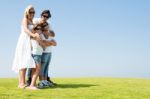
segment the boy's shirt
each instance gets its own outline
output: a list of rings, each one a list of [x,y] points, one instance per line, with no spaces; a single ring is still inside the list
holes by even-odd
[[[43,51],[43,53],[51,53],[52,51],[52,46],[47,46]],[[42,40],[50,41],[53,40],[54,37],[50,36],[46,39],[44,35],[41,36]]]

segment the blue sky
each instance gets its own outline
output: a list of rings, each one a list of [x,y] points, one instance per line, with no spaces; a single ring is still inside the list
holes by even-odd
[[[1,67],[0,72],[0,77],[18,77],[11,69],[14,54],[17,41],[20,34],[21,21],[22,21],[24,10],[30,3],[35,7],[36,13],[35,17],[40,17],[40,13],[45,9],[50,9],[53,17],[49,20],[53,29],[56,33],[56,39],[58,46],[53,48],[53,55],[51,64],[49,72],[52,77],[150,77],[150,38],[150,0],[70,0],[60,0],[62,1],[54,0],[26,0],[22,1],[16,0],[11,1],[9,0],[3,0],[0,4],[1,9],[0,10],[1,15],[0,18],[1,33],[0,42],[1,47],[0,52],[0,63]]]

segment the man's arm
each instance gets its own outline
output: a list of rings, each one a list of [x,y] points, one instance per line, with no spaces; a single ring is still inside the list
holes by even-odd
[[[56,46],[57,45],[56,41],[52,40],[50,41],[46,40],[42,40],[42,41],[46,47],[49,46]]]

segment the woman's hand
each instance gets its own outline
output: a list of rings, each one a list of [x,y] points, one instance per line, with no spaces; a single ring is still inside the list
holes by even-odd
[[[42,40],[41,39],[39,33],[35,33],[34,35],[33,33],[33,37],[38,41]]]

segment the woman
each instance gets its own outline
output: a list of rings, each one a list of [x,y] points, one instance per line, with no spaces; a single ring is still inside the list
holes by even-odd
[[[41,39],[40,38],[39,34],[33,34],[31,31],[31,30],[33,26],[32,20],[34,16],[35,12],[34,7],[31,5],[30,5],[25,9],[24,16],[22,23],[22,27],[20,36],[17,44],[14,60],[12,69],[16,72],[19,72],[19,82],[18,87],[21,88],[25,88],[26,86],[25,81],[26,69],[29,68],[35,68],[35,63],[31,55],[31,48],[30,41],[30,37],[33,37],[37,39]],[[33,75],[32,81],[34,82],[32,83],[31,84],[29,88],[31,89],[35,89],[37,88],[33,85],[35,85],[36,77]]]

